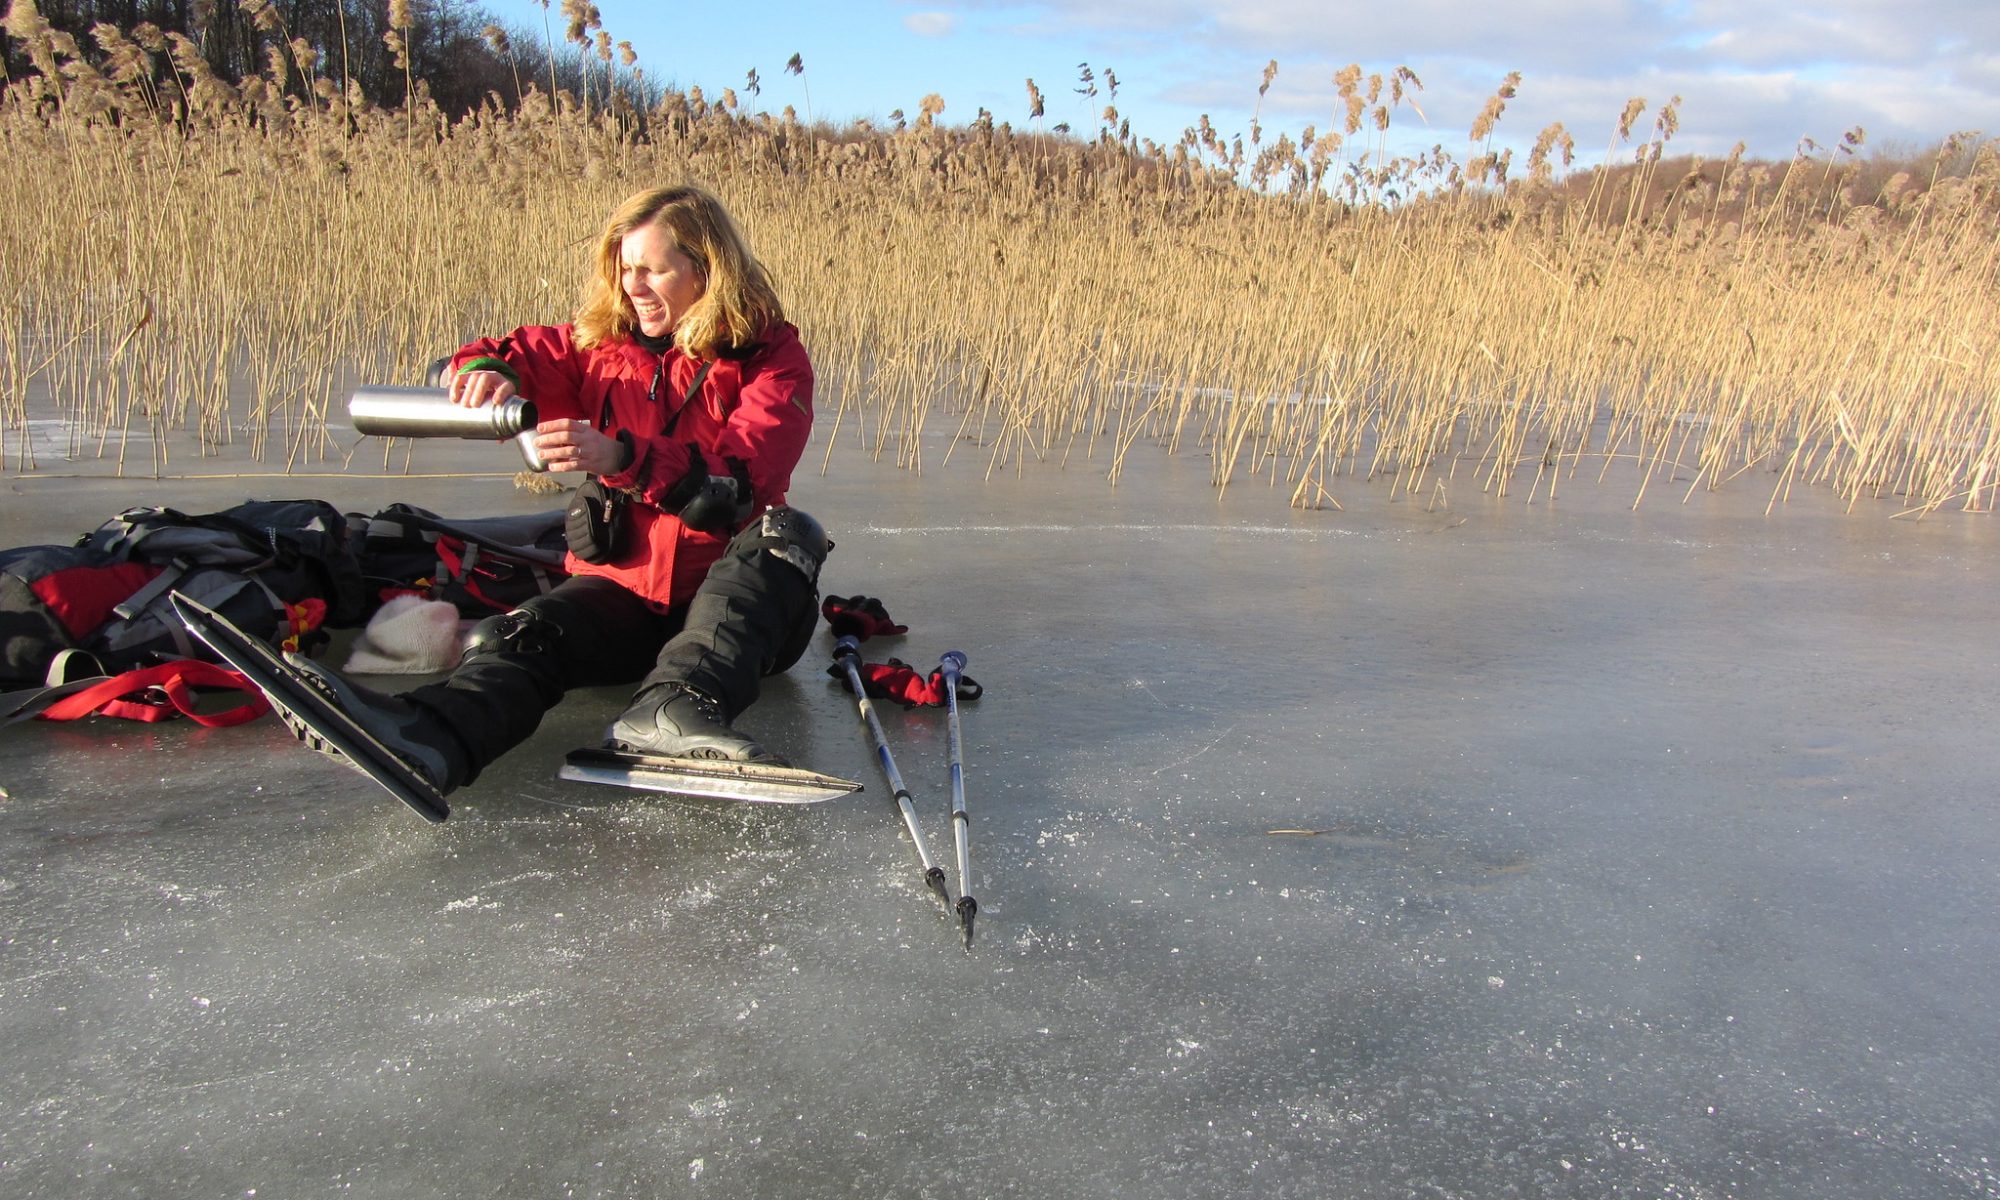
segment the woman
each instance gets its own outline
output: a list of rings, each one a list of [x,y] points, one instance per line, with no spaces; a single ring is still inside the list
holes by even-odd
[[[678,186],[634,194],[613,213],[596,245],[594,274],[571,324],[527,327],[471,343],[454,354],[449,394],[454,403],[478,407],[523,394],[537,407],[536,444],[549,469],[586,471],[628,501],[617,551],[580,557],[574,536],[566,565],[573,576],[550,592],[478,625],[450,678],[393,697],[374,693],[304,660],[295,661],[351,716],[445,792],[472,781],[486,765],[531,735],[542,716],[571,687],[641,681],[632,701],[610,730],[610,747],[657,755],[779,763],[728,723],[757,698],[760,676],[785,670],[801,656],[816,625],[818,571],[831,544],[810,516],[785,506],[785,492],[811,432],[812,367],[762,268],[717,199],[696,187]],[[301,740],[319,741],[287,714]]]

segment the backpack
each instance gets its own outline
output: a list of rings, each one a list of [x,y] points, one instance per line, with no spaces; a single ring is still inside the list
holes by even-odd
[[[41,685],[63,651],[87,653],[102,673],[115,674],[175,658],[213,658],[174,616],[166,597],[177,590],[217,610],[248,632],[289,649],[310,651],[327,639],[322,627],[349,627],[365,620],[367,605],[359,562],[350,547],[346,520],[336,508],[318,500],[250,501],[221,512],[192,516],[164,507],[129,508],[71,546],[34,546],[0,552],[0,686]]]
[[[113,559],[173,565],[226,568],[253,575],[271,592],[287,599],[317,597],[327,601],[329,622],[338,628],[362,623],[369,609],[346,517],[330,503],[314,499],[245,502],[214,514],[189,516],[172,508],[156,506],[129,508],[77,543]]]
[[[561,510],[526,515],[452,520],[413,505],[398,502],[368,517],[348,513],[350,527],[358,530],[358,555],[372,608],[397,594],[410,592],[454,604],[464,617],[473,619],[508,611],[564,581],[565,513]]]
[[[111,562],[80,548],[48,545],[0,551],[0,687],[40,685],[59,653],[79,649],[94,630],[112,620],[112,609],[158,575],[158,569],[144,564]]]

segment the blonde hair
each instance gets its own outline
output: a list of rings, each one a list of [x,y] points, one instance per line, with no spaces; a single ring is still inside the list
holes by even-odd
[[[681,317],[674,329],[675,343],[685,352],[697,358],[714,358],[719,352],[744,346],[784,320],[783,310],[765,267],[756,259],[722,203],[709,192],[688,184],[645,190],[626,199],[611,215],[595,248],[594,270],[573,323],[576,342],[585,349],[634,336],[639,322],[621,285],[623,238],[646,225],[658,225],[693,263],[703,280],[704,293]]]

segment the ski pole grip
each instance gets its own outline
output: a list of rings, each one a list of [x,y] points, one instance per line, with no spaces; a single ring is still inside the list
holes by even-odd
[[[963,672],[968,662],[966,655],[958,650],[950,650],[940,656],[940,668],[947,674],[956,675]]]
[[[834,649],[834,655],[836,663],[843,663],[849,658],[859,658],[859,639],[852,635],[844,635],[837,639]]]

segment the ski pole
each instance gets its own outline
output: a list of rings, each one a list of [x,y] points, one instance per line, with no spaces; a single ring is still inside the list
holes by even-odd
[[[952,792],[952,814],[961,894],[955,909],[962,925],[964,946],[967,951],[971,949],[977,904],[970,892],[969,855],[969,819],[966,807],[960,722],[957,696],[961,674],[968,661],[961,651],[951,650],[940,657],[940,667],[945,687],[948,718],[949,770]]]
[[[872,702],[866,691],[860,674],[859,641],[853,635],[838,638],[835,649],[836,662],[844,669],[857,700],[860,713],[872,736],[879,762],[892,789],[904,823],[919,856],[926,885],[935,891],[949,912],[952,907],[944,871],[932,862],[919,826],[912,798],[896,766]]]

